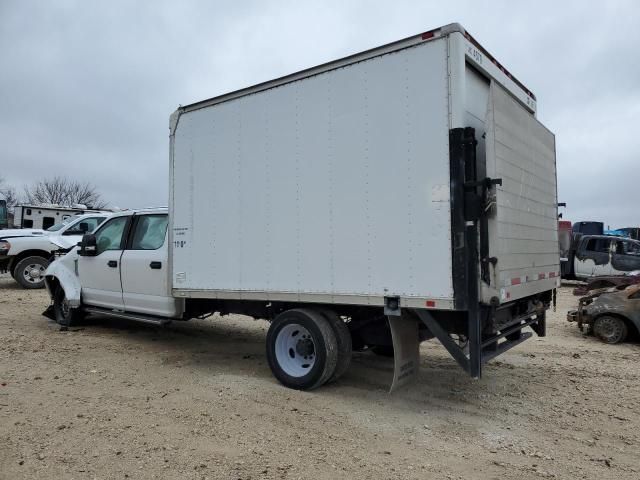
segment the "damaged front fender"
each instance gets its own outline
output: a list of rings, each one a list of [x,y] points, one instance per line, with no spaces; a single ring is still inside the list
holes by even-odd
[[[71,308],[76,308],[80,306],[81,294],[81,285],[77,273],[77,265],[78,257],[76,248],[66,255],[58,259],[51,263],[45,272],[45,285],[51,299],[53,300],[58,285],[64,290],[66,298]]]

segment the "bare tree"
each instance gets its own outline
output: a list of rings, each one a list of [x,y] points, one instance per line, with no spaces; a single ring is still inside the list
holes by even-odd
[[[14,207],[18,201],[18,197],[15,188],[8,185],[3,177],[0,177],[0,195],[6,200],[6,204],[9,211],[12,212]]]
[[[24,189],[25,202],[37,204],[49,203],[69,206],[73,204],[83,204],[90,208],[106,208],[107,202],[103,201],[95,186],[87,182],[81,182],[62,177],[57,176],[52,178],[39,181]]]

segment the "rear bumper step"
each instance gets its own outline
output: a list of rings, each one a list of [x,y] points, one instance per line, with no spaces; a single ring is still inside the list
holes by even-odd
[[[485,363],[507,351],[523,342],[528,339],[533,335],[531,332],[522,332],[517,340],[506,341],[498,344],[496,348],[491,349],[485,348],[482,349],[482,363]]]
[[[526,327],[530,327],[540,336],[546,336],[546,316],[542,314],[531,314],[517,318],[500,327],[497,333],[488,337],[480,336],[475,343],[472,335],[468,335],[468,354],[450,335],[428,310],[414,310],[417,315],[430,331],[443,345],[462,368],[475,378],[479,378],[482,370],[476,367],[482,365],[523,342],[531,337],[533,333],[521,331]],[[469,320],[469,332],[474,328],[474,320]]]
[[[500,333],[488,338],[484,339],[482,343],[482,347],[484,348],[496,343],[499,340],[509,335],[514,334],[519,331],[523,328],[538,322],[538,316],[534,314],[533,316],[529,317],[523,321],[522,319],[517,319],[515,323],[511,322],[505,326],[501,327]]]

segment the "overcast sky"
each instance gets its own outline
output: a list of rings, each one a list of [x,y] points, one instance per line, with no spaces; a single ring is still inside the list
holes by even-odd
[[[538,97],[538,118],[556,134],[560,201],[568,202],[565,218],[573,220],[600,220],[612,226],[640,225],[637,197],[639,187],[640,113],[640,1],[587,2],[583,1],[404,1],[372,2],[343,0],[334,2],[94,1],[50,1],[0,0],[0,175],[17,188],[43,177],[58,174],[94,183],[110,204],[128,208],[168,203],[168,117],[177,106],[208,98],[453,22],[459,22]]]

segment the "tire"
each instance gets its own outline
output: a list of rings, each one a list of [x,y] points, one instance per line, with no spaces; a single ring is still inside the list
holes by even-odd
[[[596,319],[593,324],[593,331],[594,335],[604,342],[610,344],[614,344],[622,342],[627,338],[628,332],[628,328],[625,322],[622,318],[613,316],[604,315]]]
[[[30,256],[19,261],[16,265],[13,276],[16,281],[24,288],[29,289],[38,289],[44,287],[44,273],[46,269],[50,264],[49,260],[39,256]]]
[[[64,327],[69,327],[81,319],[81,314],[79,310],[70,308],[67,303],[65,293],[62,287],[58,287],[54,295],[53,311],[55,322]]]
[[[328,381],[335,373],[338,361],[338,343],[332,327],[326,318],[316,311],[307,309],[292,309],[284,312],[277,316],[270,326],[267,335],[266,341],[267,359],[273,375],[284,385],[290,388],[301,390],[312,390],[319,387]]]
[[[339,379],[349,368],[352,356],[352,340],[350,331],[344,321],[334,312],[330,310],[324,310],[322,313],[324,317],[328,320],[336,337],[338,349],[338,357],[337,364],[334,374],[328,379],[327,383],[333,382]]]

